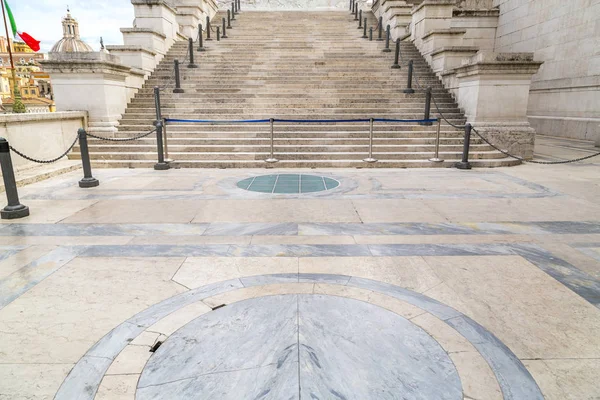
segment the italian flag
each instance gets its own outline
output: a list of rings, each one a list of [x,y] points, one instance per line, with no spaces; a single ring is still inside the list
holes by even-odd
[[[13,15],[11,9],[8,4],[6,0],[4,2],[11,25],[12,30],[15,38],[19,38],[25,42],[32,50],[36,52],[40,50],[40,41],[38,41],[25,32],[20,32],[17,28],[17,26]]]

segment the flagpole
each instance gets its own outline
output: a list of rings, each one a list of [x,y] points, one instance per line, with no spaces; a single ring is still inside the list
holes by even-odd
[[[7,43],[8,51],[11,64],[13,81],[14,85],[14,93],[15,101],[21,97],[16,77],[16,73],[15,68],[12,51],[7,22],[6,18],[6,14],[4,0],[0,0],[2,8],[3,17],[5,26]],[[14,39],[13,42],[14,44]]]

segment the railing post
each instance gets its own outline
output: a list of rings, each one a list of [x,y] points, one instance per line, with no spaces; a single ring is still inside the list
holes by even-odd
[[[175,80],[176,86],[172,93],[184,93],[184,91],[181,87],[180,76],[179,60],[174,60],[175,78]]]
[[[232,7],[231,12],[232,16],[232,20],[236,20],[235,16],[237,12],[236,3],[232,3]]]
[[[432,89],[433,88],[429,87],[426,90],[426,94],[425,107],[423,120],[429,120],[430,118],[431,105],[432,95]],[[434,123],[431,122],[421,122],[420,125],[429,126],[430,126]]]
[[[358,29],[362,29],[362,21],[363,19],[362,14],[362,10],[360,10],[359,13],[359,19],[358,17],[359,22]]]
[[[390,36],[391,34],[390,29],[390,25],[387,25],[386,30],[386,36],[385,40],[386,42],[385,47],[383,50],[383,52],[391,52],[390,45]]]
[[[408,69],[408,74],[407,87],[403,92],[407,94],[412,94],[415,92],[413,88],[412,87],[413,65],[413,60],[409,61]]]
[[[79,182],[79,188],[87,188],[96,187],[100,184],[98,180],[92,176],[90,157],[87,139],[87,134],[84,128],[80,128],[78,131],[78,137],[81,157],[84,176]]]
[[[434,157],[429,159],[430,162],[434,162],[437,163],[442,162],[445,160],[439,158],[440,135],[441,129],[441,116],[438,116],[438,120],[436,137],[435,149],[435,153]]]
[[[188,40],[188,48],[190,60],[190,63],[188,64],[188,68],[198,68],[198,64],[197,66],[194,62],[194,49],[193,38],[190,37]]]
[[[172,161],[169,156],[168,143],[167,127],[167,123],[166,119],[162,119],[163,125],[163,133],[165,161],[166,162],[168,163]]]
[[[358,5],[359,4],[355,3],[354,16],[354,20],[357,21],[358,19]]]
[[[10,147],[8,141],[4,138],[0,138],[0,164],[3,177],[5,190],[8,203],[6,207],[0,210],[1,219],[16,219],[26,217],[30,215],[30,212],[28,207],[20,203],[10,152]]]
[[[158,156],[158,162],[154,166],[154,170],[167,170],[170,168],[169,164],[165,162],[163,150],[163,124],[162,120],[157,120],[154,124],[156,127],[157,150]]]
[[[279,160],[274,157],[274,120],[272,117],[270,120],[270,156],[265,161],[268,163],[274,163],[279,162],[277,161]]]
[[[350,0],[350,13],[353,14],[354,12],[354,10],[355,0]]]
[[[373,39],[373,27],[370,27],[369,30],[369,41],[372,41]]]
[[[366,158],[362,161],[369,163],[373,163],[378,161],[377,159],[373,158],[373,146],[374,126],[374,119],[370,117],[369,134],[369,154],[368,158]]]
[[[367,18],[364,18],[363,29],[363,34],[362,38],[364,39],[368,38],[367,31]]]
[[[241,0],[237,0],[237,9],[238,11],[241,10]]]
[[[396,44],[395,51],[394,64],[390,67],[393,69],[400,69],[401,67],[399,63],[400,49],[400,40],[398,37],[395,44]]]
[[[228,9],[227,12],[227,27],[228,29],[232,29],[231,22],[231,10]]]
[[[197,50],[200,52],[205,51],[205,49],[203,46],[203,29],[202,24],[199,24],[198,27],[199,33],[198,38],[199,42],[199,46]]]
[[[349,10],[352,10],[352,6],[353,0],[349,0]]]
[[[470,123],[465,124],[465,131],[463,148],[462,161],[455,164],[457,169],[462,169],[467,170],[472,168],[472,167],[469,161],[470,139],[472,127]]]
[[[207,41],[211,41],[211,30],[210,17],[207,16],[206,19],[206,39]]]
[[[226,31],[226,18],[222,18],[222,29],[223,35],[222,33],[222,38],[228,38]]]
[[[383,19],[380,15],[379,19],[378,30],[378,37],[377,41],[383,41]]]
[[[155,110],[156,116],[156,120],[162,120],[161,104],[160,95],[160,88],[158,87],[154,87]]]
[[[216,28],[216,40],[219,41],[220,41],[221,36],[220,35],[220,28],[218,25]]]

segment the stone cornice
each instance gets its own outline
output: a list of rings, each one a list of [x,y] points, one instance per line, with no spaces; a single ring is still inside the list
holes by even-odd
[[[50,73],[91,73],[96,74],[100,73],[121,76],[125,77],[129,75],[131,71],[131,67],[116,63],[107,61],[95,60],[78,60],[46,60],[40,61],[46,71]]]
[[[417,12],[421,9],[426,6],[453,6],[456,4],[456,0],[425,0],[420,4],[413,9],[412,13],[416,13]]]
[[[125,34],[128,33],[149,33],[162,38],[166,40],[166,35],[160,32],[154,30],[150,28],[121,28],[120,31]]]
[[[176,9],[170,4],[164,0],[131,0],[131,2],[134,6],[137,5],[146,5],[151,7],[154,6],[162,6],[166,8],[167,8],[174,13],[176,13]]]
[[[155,56],[157,53],[147,48],[140,45],[109,45],[105,47],[109,51],[114,51],[118,52],[122,51],[137,52],[142,52]]]

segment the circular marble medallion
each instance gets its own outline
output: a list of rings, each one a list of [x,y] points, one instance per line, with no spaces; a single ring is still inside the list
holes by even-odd
[[[287,194],[292,194],[311,193],[330,190],[338,187],[341,183],[334,179],[320,176],[299,174],[274,174],[272,175],[266,175],[248,178],[238,182],[237,186],[242,189],[250,191],[264,193]]]
[[[256,298],[238,302],[197,318],[171,335],[149,360],[140,378],[136,400],[165,399],[335,399],[428,399],[461,400],[463,395],[459,376],[449,356],[430,335],[403,317],[375,305],[352,299],[323,295],[308,294],[304,295],[289,294]]]

